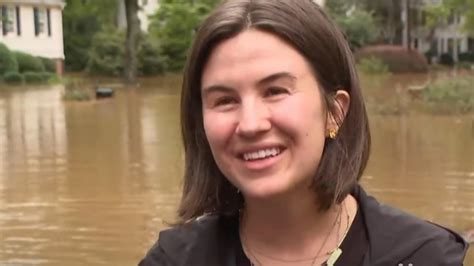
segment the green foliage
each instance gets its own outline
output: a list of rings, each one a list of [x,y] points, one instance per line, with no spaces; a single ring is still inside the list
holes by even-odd
[[[13,51],[14,54],[18,63],[20,73],[30,72],[44,72],[45,70],[42,60],[36,57],[29,54],[17,51]]]
[[[356,8],[347,14],[341,15],[336,15],[334,19],[344,33],[352,48],[355,49],[371,43],[375,41],[379,36],[379,30],[377,26],[376,22],[372,14],[367,11],[360,9]]]
[[[449,66],[453,66],[455,62],[451,54],[449,53],[444,53],[442,54],[441,54],[439,62],[440,64]]]
[[[86,71],[91,74],[105,75],[110,76],[120,76],[123,71],[124,47],[124,33],[113,29],[106,29],[96,34],[93,39],[89,54],[89,60],[87,64]]]
[[[385,75],[389,73],[389,71],[388,67],[380,58],[374,57],[370,57],[368,58],[364,58],[360,60],[357,66],[358,69],[364,73],[372,75]]]
[[[23,83],[24,79],[23,75],[20,74],[20,73],[12,71],[8,71],[3,74],[3,81],[6,83],[12,84],[16,84]]]
[[[18,67],[18,63],[14,54],[10,51],[6,45],[0,42],[0,75],[9,72],[18,72],[19,68]]]
[[[23,74],[25,82],[28,83],[40,83],[45,81],[43,76],[42,73],[36,72],[24,72]]]
[[[108,27],[115,25],[116,16],[118,8],[117,4],[117,0],[67,0],[63,15],[64,47],[66,57],[65,64],[66,71],[80,71],[84,70],[89,59],[89,51],[94,35],[102,29]]]
[[[460,53],[458,56],[459,61],[461,62],[465,62],[474,63],[474,52],[468,52],[464,53]]]
[[[459,14],[465,18],[463,27],[466,31],[470,33],[474,33],[474,0],[444,0],[439,3],[432,5],[427,5],[425,9],[427,16],[427,27],[434,27],[441,24],[445,24],[448,17],[454,14]]]
[[[465,113],[474,111],[474,89],[471,87],[474,82],[474,77],[459,77],[452,79],[440,80],[429,85],[423,93],[423,98],[429,105],[434,112],[447,114],[452,113]]]
[[[198,3],[194,3],[190,0],[166,0],[160,2],[160,7],[157,12],[151,18],[151,22],[149,28],[149,32],[152,37],[160,40],[162,52],[166,57],[166,64],[170,71],[179,71],[183,69],[187,55],[187,51],[191,44],[195,31],[200,23],[218,1],[202,1]]]
[[[55,62],[51,59],[43,57],[38,57],[42,62],[44,66],[44,70],[47,72],[55,73],[56,71],[56,66]]]
[[[86,86],[83,80],[74,78],[67,78],[64,80],[65,90],[63,96],[63,100],[68,101],[86,101],[91,100],[91,96],[90,95],[84,88]]]
[[[161,74],[165,72],[166,66],[166,61],[165,57],[161,54],[161,50],[158,41],[152,39],[147,36],[143,36],[142,41],[139,48],[138,55],[138,60],[139,64],[138,69],[139,75],[147,76],[152,75]]]
[[[77,89],[72,89],[66,91],[63,96],[63,100],[68,101],[87,101],[91,100],[91,98],[89,94],[83,90]]]

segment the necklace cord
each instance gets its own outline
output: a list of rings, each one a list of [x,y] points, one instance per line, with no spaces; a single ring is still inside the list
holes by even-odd
[[[337,224],[338,225],[336,238],[337,244],[336,248],[324,254],[325,256],[333,254],[337,250],[339,249],[349,230],[349,224],[350,216],[346,205],[344,201],[339,209],[338,214],[331,227],[324,239],[315,256],[311,258],[288,260],[273,257],[258,251],[259,250],[251,249],[244,243],[248,242],[245,234],[241,230],[242,241],[242,246],[244,250],[251,258],[250,260],[251,266],[262,266],[262,264],[254,253],[254,252],[262,256],[272,260],[279,261],[285,263],[300,263],[306,261],[311,261],[311,266],[314,266],[316,261],[319,257],[324,247],[325,247],[330,236]],[[345,210],[346,216],[346,226],[345,231],[342,237],[343,238],[339,238],[342,220],[342,214]],[[241,212],[240,219],[242,220],[243,215]]]

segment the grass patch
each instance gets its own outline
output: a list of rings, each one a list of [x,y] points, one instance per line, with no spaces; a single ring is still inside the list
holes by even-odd
[[[65,90],[63,96],[63,100],[68,101],[88,101],[92,99],[91,95],[90,94],[86,89],[86,85],[82,79],[74,78],[65,78],[64,77],[63,82],[65,86]]]
[[[474,77],[458,77],[451,79],[444,79],[436,81],[427,86],[427,87],[423,92],[422,100],[426,103],[430,111],[437,114],[450,114],[474,112],[474,89],[471,84],[474,84]]]
[[[368,58],[362,58],[357,65],[358,70],[365,74],[372,75],[385,75],[390,73],[388,66],[380,59],[375,57],[370,57]]]

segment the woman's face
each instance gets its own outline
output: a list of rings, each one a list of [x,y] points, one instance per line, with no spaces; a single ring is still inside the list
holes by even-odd
[[[317,81],[312,73],[310,66],[299,52],[274,35],[253,29],[249,29],[230,39],[224,41],[214,48],[204,69],[201,87],[205,133],[217,165],[222,172],[246,197],[265,198],[300,191],[308,188],[317,169],[324,148],[327,116],[322,104],[321,93]]]

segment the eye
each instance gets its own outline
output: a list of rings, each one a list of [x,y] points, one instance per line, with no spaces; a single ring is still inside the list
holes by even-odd
[[[215,100],[214,106],[218,107],[221,106],[225,106],[237,103],[236,99],[232,98],[234,97],[224,96],[226,97],[221,97]]]
[[[277,95],[287,94],[289,92],[288,89],[287,89],[280,87],[270,87],[266,90],[265,95],[265,96],[270,97],[279,96]]]

